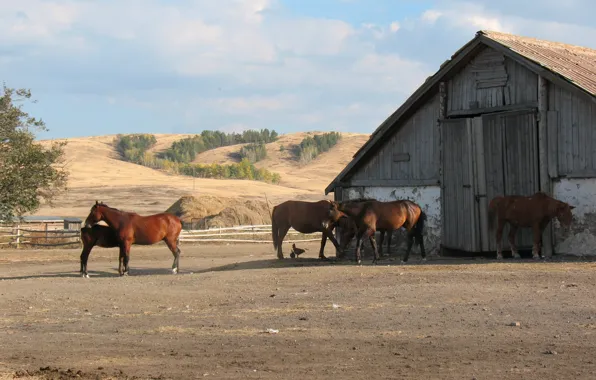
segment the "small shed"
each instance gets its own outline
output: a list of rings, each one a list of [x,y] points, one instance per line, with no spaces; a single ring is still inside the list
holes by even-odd
[[[474,253],[495,252],[494,230],[488,230],[488,202],[496,195],[530,195],[540,190],[573,205],[575,221],[570,235],[563,234],[555,221],[545,232],[543,241],[545,254],[550,256],[557,245],[579,233],[596,235],[596,83],[596,50],[583,47],[490,31],[479,31],[474,38],[459,50],[447,61],[391,115],[379,126],[350,162],[326,188],[325,193],[333,192],[336,201],[363,197],[383,200],[410,199],[420,204],[428,214],[426,237],[428,248]],[[532,231],[520,230],[517,239],[520,250],[531,249]],[[508,250],[507,233],[505,229],[503,248]]]

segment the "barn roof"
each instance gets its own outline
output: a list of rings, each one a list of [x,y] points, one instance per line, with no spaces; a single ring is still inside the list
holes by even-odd
[[[482,30],[477,32],[474,38],[452,55],[451,59],[444,62],[436,73],[430,77],[391,115],[372,133],[369,139],[354,155],[352,160],[325,189],[325,195],[332,191],[336,186],[340,186],[343,180],[357,165],[364,158],[368,157],[375,147],[387,139],[382,138],[393,131],[395,126],[403,119],[409,117],[413,110],[427,99],[429,93],[438,88],[439,83],[457,72],[482,48],[488,46],[500,52],[550,81],[567,88],[574,87],[589,96],[596,102],[596,50],[584,47],[491,31]]]

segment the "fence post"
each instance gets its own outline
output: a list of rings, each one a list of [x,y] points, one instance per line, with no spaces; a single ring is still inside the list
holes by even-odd
[[[16,240],[16,246],[18,250],[20,247],[20,224],[17,224],[16,235],[17,235]]]

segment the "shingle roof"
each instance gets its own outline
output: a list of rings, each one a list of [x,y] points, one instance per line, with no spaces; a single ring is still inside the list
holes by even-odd
[[[551,71],[564,77],[575,85],[596,96],[596,50],[585,47],[555,42],[491,31],[480,31],[479,33]]]

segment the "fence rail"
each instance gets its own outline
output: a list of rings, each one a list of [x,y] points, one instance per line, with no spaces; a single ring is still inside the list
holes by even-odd
[[[31,229],[17,225],[15,226],[0,226],[0,247],[21,248],[41,247],[46,248],[58,247],[62,248],[68,246],[81,248],[80,230],[50,229]],[[271,225],[246,225],[233,227],[213,228],[201,230],[182,230],[179,239],[181,244],[211,243],[242,243],[271,244]],[[291,228],[287,233],[283,243],[291,243],[317,241],[321,241],[321,234],[303,234]]]

